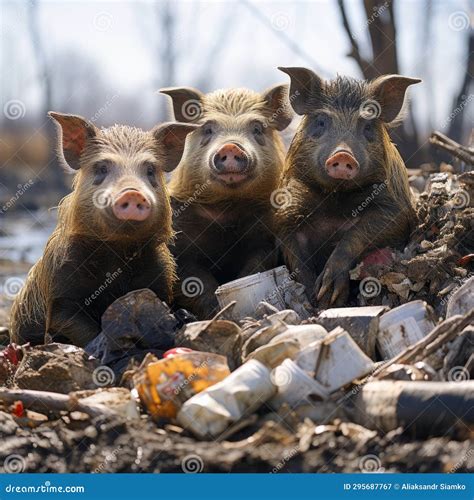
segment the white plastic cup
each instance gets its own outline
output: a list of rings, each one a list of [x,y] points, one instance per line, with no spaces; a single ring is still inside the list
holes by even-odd
[[[272,382],[270,370],[258,360],[249,360],[233,372],[222,381],[197,394],[184,403],[177,416],[177,420],[184,428],[188,429],[202,439],[214,438],[224,431],[228,426],[236,422],[244,415],[249,415],[274,394],[276,389]]]
[[[274,409],[278,409],[284,402],[293,408],[303,403],[308,403],[310,396],[316,396],[322,399],[326,399],[329,395],[322,385],[312,378],[293,361],[287,358],[283,363],[274,369],[272,373],[272,381],[277,386],[278,390],[277,394],[270,400],[270,404]]]
[[[380,353],[384,359],[390,359],[403,352],[406,348],[422,339],[436,326],[429,316],[427,305],[424,301],[417,300],[402,305],[391,310],[381,316],[379,324],[379,332],[377,336],[377,346]]]
[[[248,316],[253,316],[257,306],[262,300],[274,306],[280,311],[286,308],[282,293],[284,285],[291,281],[291,277],[286,266],[281,266],[274,269],[238,279],[222,285],[218,287],[215,293],[220,307],[224,307],[233,301],[237,301],[229,315],[234,319],[238,320]]]

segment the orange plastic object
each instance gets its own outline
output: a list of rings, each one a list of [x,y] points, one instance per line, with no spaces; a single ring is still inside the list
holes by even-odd
[[[134,383],[143,404],[154,418],[174,418],[184,402],[193,396],[227,377],[230,373],[225,357],[215,354],[195,351],[187,353],[178,354],[147,365],[143,370],[134,376]]]

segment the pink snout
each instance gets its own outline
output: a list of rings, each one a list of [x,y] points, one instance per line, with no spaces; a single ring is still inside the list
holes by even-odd
[[[358,174],[359,168],[359,164],[352,154],[347,151],[341,150],[334,153],[326,162],[325,167],[328,175],[336,179],[342,179],[346,180],[353,179]]]
[[[115,216],[119,220],[142,221],[147,219],[151,212],[151,204],[147,198],[143,194],[138,191],[129,189],[123,192],[115,199],[112,209]]]

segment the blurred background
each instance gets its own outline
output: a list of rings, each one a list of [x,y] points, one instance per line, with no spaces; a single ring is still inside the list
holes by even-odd
[[[461,144],[471,145],[474,103],[473,77],[474,63],[473,2],[468,0],[336,0],[278,1],[232,0],[212,1],[184,0],[139,1],[1,0],[0,33],[0,72],[2,101],[0,111],[0,275],[2,262],[25,262],[25,267],[38,258],[54,224],[54,207],[70,187],[70,178],[59,167],[54,155],[55,131],[45,114],[50,110],[84,115],[98,126],[124,123],[148,129],[169,117],[168,98],[155,92],[161,87],[174,85],[193,86],[205,92],[218,88],[243,86],[258,90],[288,79],[276,66],[307,66],[326,79],[340,74],[369,79],[384,73],[398,73],[423,79],[424,83],[410,88],[411,104],[404,123],[394,137],[408,166],[414,168],[450,159],[430,146],[428,138],[432,131],[439,130]],[[294,131],[294,125],[286,134],[287,141]]]

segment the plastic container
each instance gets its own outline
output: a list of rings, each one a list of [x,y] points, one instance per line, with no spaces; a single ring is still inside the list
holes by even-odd
[[[164,418],[173,419],[184,402],[196,394],[221,381],[230,374],[226,358],[217,354],[200,352],[194,352],[176,354],[148,365],[133,377],[134,384],[140,397],[141,402],[155,419]]]
[[[390,359],[402,352],[408,347],[422,339],[436,326],[432,314],[424,301],[418,300],[404,304],[389,311],[381,316],[379,324],[379,331],[377,337],[377,346],[380,353],[384,359]]]
[[[281,266],[274,269],[244,277],[225,284],[218,287],[215,293],[220,306],[223,307],[236,300],[236,304],[231,312],[232,317],[238,319],[248,316],[252,316],[258,304],[262,301],[264,301],[274,306],[279,310],[285,309],[285,304],[279,286],[285,279],[290,280],[289,272],[286,266]]]
[[[447,318],[457,314],[463,315],[470,311],[474,306],[474,276],[467,280],[464,284],[453,293],[450,298],[448,303],[446,316]]]
[[[274,409],[278,409],[283,403],[287,403],[290,407],[294,408],[300,404],[305,404],[310,402],[310,398],[315,396],[319,399],[327,399],[328,393],[322,385],[312,378],[293,361],[287,358],[280,366],[276,367],[272,374],[272,379],[278,390],[277,394],[270,400],[270,404]]]
[[[331,393],[358,379],[363,377],[369,373],[374,369],[375,364],[359,347],[352,337],[343,328],[339,327],[329,333],[324,340],[315,342],[311,344],[301,351],[296,360],[296,364],[314,378],[323,388],[326,392]]]
[[[189,430],[202,439],[215,438],[230,425],[236,422],[245,415],[249,415],[272,396],[277,389],[272,382],[270,370],[257,360],[250,360],[231,373],[226,379],[199,393],[184,403],[177,416],[177,420],[180,425]]]

